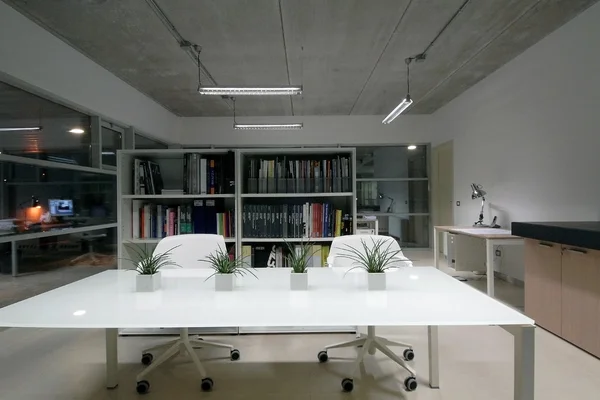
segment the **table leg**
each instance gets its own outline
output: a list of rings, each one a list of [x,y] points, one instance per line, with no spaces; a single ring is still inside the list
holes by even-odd
[[[112,389],[117,387],[118,383],[118,350],[117,352],[118,329],[114,328],[107,328],[106,331],[106,384],[108,389]]]
[[[513,331],[514,339],[514,400],[534,400],[535,362],[535,326],[524,326],[518,328]]]
[[[438,269],[439,269],[439,242],[438,238],[439,234],[438,229],[434,228],[433,242],[434,254],[434,267]]]
[[[486,239],[486,263],[487,285],[487,293],[490,297],[494,298],[494,244],[492,240]]]
[[[12,276],[14,277],[18,276],[18,259],[17,246],[17,242],[12,240],[11,245],[11,266]]]
[[[428,341],[429,363],[429,379],[431,388],[439,389],[439,359],[438,326],[428,326]]]

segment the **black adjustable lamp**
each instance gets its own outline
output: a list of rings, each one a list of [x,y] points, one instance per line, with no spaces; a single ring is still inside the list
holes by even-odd
[[[385,195],[385,194],[380,192],[378,195],[379,200],[380,199],[384,199],[385,198],[390,200],[390,203],[386,211],[386,213],[392,213],[393,211],[393,207],[395,203],[395,200],[389,196]]]
[[[25,206],[28,202],[29,204],[29,208],[41,208],[39,198],[35,196],[31,196],[31,199],[25,201],[19,204],[18,208],[25,208],[22,206]]]
[[[472,183],[471,186],[472,190],[472,194],[471,196],[473,200],[478,199],[476,198],[481,198],[481,209],[479,215],[479,219],[474,224],[474,226],[488,226],[483,224],[484,216],[485,195],[488,194],[483,190],[483,186],[479,184]]]

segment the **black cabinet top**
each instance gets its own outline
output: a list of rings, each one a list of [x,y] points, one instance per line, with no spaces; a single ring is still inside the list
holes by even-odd
[[[512,222],[512,234],[517,236],[579,247],[600,250],[600,221],[578,221],[570,222]]]

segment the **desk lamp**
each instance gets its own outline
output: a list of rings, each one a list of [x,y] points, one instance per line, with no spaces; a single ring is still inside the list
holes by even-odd
[[[483,224],[484,216],[484,212],[485,196],[487,193],[483,190],[483,186],[479,184],[472,183],[471,186],[472,190],[472,194],[471,197],[473,200],[478,198],[482,198],[481,204],[481,208],[478,221],[473,224],[473,226],[488,226]]]
[[[389,196],[385,195],[385,194],[380,192],[378,195],[379,200],[380,199],[384,199],[385,198],[390,200],[390,203],[386,211],[386,213],[393,213],[393,207],[395,203],[395,200]]]

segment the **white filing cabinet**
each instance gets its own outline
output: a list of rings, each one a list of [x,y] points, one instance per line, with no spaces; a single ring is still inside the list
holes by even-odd
[[[479,238],[466,235],[456,234],[451,234],[449,233],[447,238],[448,242],[448,265],[458,271],[478,271],[486,272],[486,267],[485,263],[486,257],[486,247],[485,240]]]

